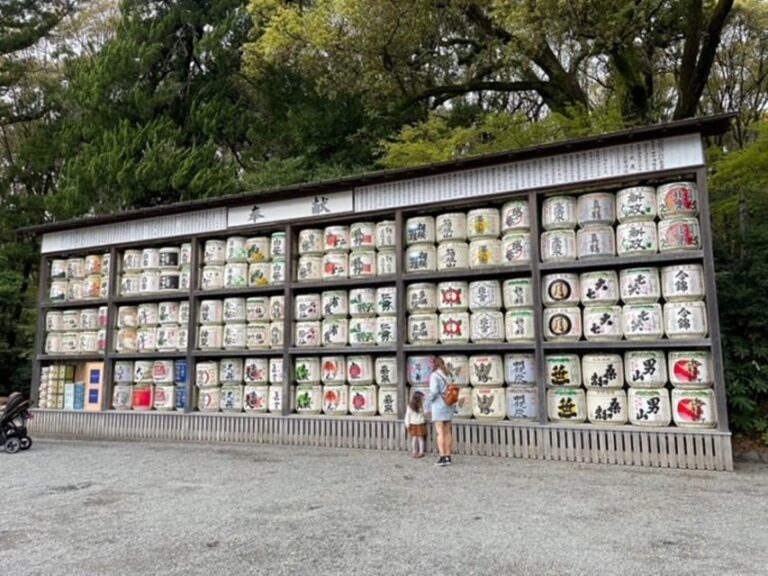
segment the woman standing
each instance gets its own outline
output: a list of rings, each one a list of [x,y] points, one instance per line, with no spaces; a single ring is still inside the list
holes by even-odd
[[[430,385],[429,389],[432,419],[435,423],[439,456],[436,466],[446,466],[452,464],[451,455],[453,443],[452,428],[452,420],[455,409],[445,403],[444,396],[448,389],[450,375],[441,357],[436,357],[434,363],[434,369],[430,377]]]

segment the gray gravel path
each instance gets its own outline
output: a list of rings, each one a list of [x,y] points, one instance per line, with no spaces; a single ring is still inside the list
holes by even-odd
[[[29,452],[12,456],[0,453],[0,575],[102,575],[387,574],[480,574],[641,576],[768,575],[768,465],[758,463],[741,463],[735,473],[706,473],[528,461],[462,457],[450,468],[435,468],[432,459],[416,461],[403,454],[342,450],[244,446],[38,441]]]

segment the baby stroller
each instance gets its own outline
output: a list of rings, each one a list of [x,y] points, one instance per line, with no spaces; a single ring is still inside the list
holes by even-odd
[[[0,445],[3,445],[6,452],[10,454],[16,453],[20,450],[28,450],[32,445],[32,440],[27,434],[26,421],[34,417],[28,412],[32,402],[28,400],[24,400],[20,393],[16,392],[10,395],[9,400],[3,411],[0,415]]]

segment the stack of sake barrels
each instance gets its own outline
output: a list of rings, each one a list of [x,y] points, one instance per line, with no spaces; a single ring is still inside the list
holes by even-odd
[[[203,412],[245,412],[261,413],[265,412],[282,413],[283,358],[279,357],[259,358],[225,358],[218,361],[203,361],[196,364],[195,381],[198,392],[197,408]]]
[[[321,229],[304,229],[299,232],[298,241],[298,251],[299,255],[296,276],[298,282],[329,281],[351,278],[362,279],[395,274],[396,260],[394,251],[396,236],[396,226],[394,221],[375,222],[357,222],[350,225],[334,225]]]
[[[38,407],[44,409],[57,409],[59,410],[64,408],[64,389],[66,384],[74,382],[75,372],[75,365],[54,364],[41,367],[40,378],[40,382],[38,392]]]
[[[331,290],[320,293],[298,294],[294,301],[294,315],[295,321],[294,346],[307,348],[321,347],[368,346],[394,346],[397,339],[396,290],[393,285],[374,288],[360,288],[349,290]]]
[[[142,353],[182,351],[187,350],[189,313],[189,302],[183,301],[165,301],[157,303],[145,303],[134,305],[119,306],[117,310],[115,344],[115,350],[119,353]]]
[[[44,347],[44,353],[50,355],[63,354],[67,355],[104,353],[106,343],[107,306],[96,308],[89,308],[66,310],[62,311],[52,310],[47,311],[45,316],[46,328],[46,337]]]
[[[484,208],[463,212],[446,213],[436,217],[422,216],[409,218],[406,222],[406,271],[410,273],[491,268],[499,266],[527,265],[530,261],[530,220],[527,200],[515,200],[505,203],[500,212],[498,208]]]
[[[283,342],[284,296],[254,296],[246,298],[235,297],[218,300],[200,300],[199,313],[198,348],[203,351],[232,350],[251,350],[273,348],[282,348]]]
[[[132,296],[168,293],[175,293],[189,288],[190,271],[189,266],[191,259],[191,244],[187,243],[180,246],[170,246],[158,248],[127,249],[123,252],[122,263],[122,274],[120,282],[120,296]]]
[[[411,284],[407,287],[408,329],[408,343],[419,345],[480,343],[490,344],[503,342],[522,343],[532,342],[535,337],[531,278],[515,278],[506,280],[502,283],[498,280],[481,280],[469,282],[459,280],[436,283],[421,283]],[[506,313],[501,312],[502,306],[506,309]]]
[[[186,360],[143,360],[133,361],[119,360],[115,362],[113,374],[113,393],[112,404],[115,410],[157,410],[162,411],[183,410],[187,407],[186,389],[188,377]]]
[[[247,238],[238,236],[229,237],[225,240],[209,240],[204,243],[203,265],[200,282],[200,288],[205,291],[226,289],[240,289],[248,287],[261,287],[282,285],[285,281],[285,269],[286,237],[284,232],[276,232],[271,235]]]
[[[106,299],[109,291],[109,279],[110,253],[100,255],[88,255],[84,257],[75,257],[67,259],[54,259],[51,263],[49,298],[54,302],[93,300],[98,299]]]
[[[381,416],[395,417],[397,413],[397,387],[398,375],[396,358],[392,356],[380,356],[375,358],[370,355],[340,355],[317,357],[297,357],[294,362],[294,381],[296,385],[294,410],[298,413],[335,415],[372,416],[378,412]]]
[[[451,383],[459,386],[459,399],[455,407],[455,417],[461,419],[474,418],[479,420],[496,421],[506,418],[513,420],[535,420],[538,416],[535,357],[533,353],[509,353],[504,356],[498,355],[440,355],[449,372]],[[429,382],[434,364],[434,355],[410,355],[407,361],[407,378],[410,389],[410,398],[419,393],[424,399],[427,413],[431,411],[429,399]]]

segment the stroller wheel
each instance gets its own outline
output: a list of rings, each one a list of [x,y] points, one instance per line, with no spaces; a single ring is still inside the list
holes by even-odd
[[[21,440],[16,437],[11,437],[6,440],[4,447],[6,452],[10,454],[14,454],[18,452],[21,448]]]
[[[33,443],[31,438],[27,436],[20,438],[20,449],[23,450],[27,450],[31,447]]]

